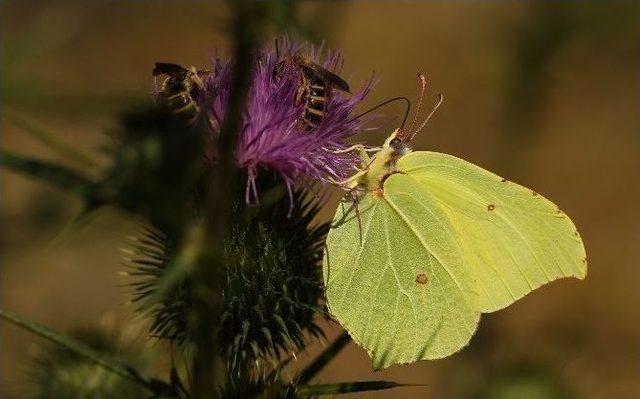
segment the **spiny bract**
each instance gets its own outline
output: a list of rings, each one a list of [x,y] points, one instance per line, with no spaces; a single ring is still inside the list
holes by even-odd
[[[278,187],[283,197],[253,214],[248,213],[243,199],[238,199],[230,236],[225,245],[225,258],[227,262],[223,292],[223,308],[219,338],[223,356],[230,371],[247,364],[262,366],[263,361],[279,359],[283,352],[294,353],[304,347],[304,331],[318,337],[323,335],[313,318],[321,309],[319,302],[322,292],[319,262],[322,256],[322,247],[328,228],[327,224],[311,225],[319,209],[317,203],[307,199],[305,191],[294,191],[290,205],[284,187],[269,182],[261,192]],[[141,303],[140,310],[152,317],[151,333],[188,347],[189,341],[188,323],[192,304],[191,280],[187,276],[172,290],[150,304],[146,300],[150,299],[174,254],[171,238],[155,229],[148,229],[134,244],[134,255],[128,262],[133,269],[129,274],[139,277],[134,283],[134,301]]]

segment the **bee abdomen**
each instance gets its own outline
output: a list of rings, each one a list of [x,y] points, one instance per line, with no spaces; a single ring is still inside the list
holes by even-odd
[[[167,106],[175,116],[185,121],[189,124],[195,122],[200,111],[198,106],[189,93],[185,92],[179,93],[167,96],[165,100]]]
[[[327,98],[327,88],[324,82],[314,79],[308,79],[306,82],[305,106],[301,120],[301,123],[307,132],[312,131],[320,125],[326,112]]]
[[[193,68],[189,69],[184,68],[177,64],[161,63],[156,63],[153,73],[154,76],[161,75],[169,75],[164,81],[161,89],[158,93],[158,99],[175,117],[180,119],[190,126],[196,123],[200,109],[194,97],[198,90],[197,82],[203,85],[201,77],[205,75],[208,71],[197,71]]]

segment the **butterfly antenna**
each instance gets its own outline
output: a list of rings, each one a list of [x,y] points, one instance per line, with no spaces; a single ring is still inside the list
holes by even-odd
[[[409,141],[413,140],[416,134],[424,128],[443,102],[444,98],[443,94],[439,92],[438,96],[438,100],[432,109],[423,122],[414,132],[410,134]]]
[[[420,82],[420,93],[418,99],[418,103],[411,123],[408,129],[411,132],[417,121],[418,116],[420,112],[425,92],[426,91],[427,81],[426,77],[422,74],[418,72],[417,76]]]
[[[403,128],[408,117],[409,112],[411,104],[409,99],[405,97],[395,97],[388,100],[384,101],[369,109],[357,115],[349,120],[348,122],[351,122],[364,116],[388,104],[398,101],[403,101],[406,103],[406,107],[402,124]]]

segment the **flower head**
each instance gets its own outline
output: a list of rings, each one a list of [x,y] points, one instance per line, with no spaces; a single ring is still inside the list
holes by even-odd
[[[239,131],[235,156],[238,166],[246,171],[248,177],[246,195],[247,201],[258,196],[254,181],[261,170],[273,171],[281,177],[289,188],[297,181],[314,179],[325,183],[343,179],[352,175],[360,160],[354,152],[343,151],[352,145],[347,140],[362,130],[364,121],[351,115],[352,111],[363,99],[370,90],[372,82],[368,82],[357,92],[350,94],[329,88],[324,114],[312,130],[305,126],[303,116],[308,105],[303,94],[305,84],[308,80],[304,70],[289,64],[276,70],[279,60],[298,55],[306,56],[312,62],[336,74],[343,62],[339,52],[331,51],[321,60],[322,49],[301,45],[285,39],[280,46],[279,51],[263,49],[258,54],[253,66],[251,82]],[[199,103],[206,112],[210,122],[213,145],[209,155],[214,162],[217,157],[215,145],[221,123],[225,116],[231,87],[233,69],[231,61],[216,58],[211,72],[205,79],[205,91],[200,95]]]

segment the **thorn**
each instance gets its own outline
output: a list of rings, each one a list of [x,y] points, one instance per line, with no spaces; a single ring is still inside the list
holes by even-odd
[[[129,248],[122,247],[118,249],[120,252],[128,255],[135,255],[135,251],[134,251]]]

